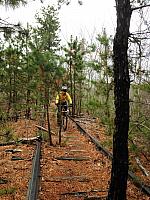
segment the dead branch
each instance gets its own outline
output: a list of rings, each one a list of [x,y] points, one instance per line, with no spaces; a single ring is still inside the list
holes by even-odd
[[[37,125],[35,125],[38,129],[43,131],[48,132],[48,129],[45,128],[41,126]],[[55,135],[55,133],[51,131],[51,134]]]
[[[150,31],[143,30],[140,32],[136,32],[130,33],[130,36],[138,35],[142,35],[149,34],[150,32]]]
[[[135,125],[144,127],[145,128],[149,130],[150,130],[150,128],[144,125],[145,124],[134,123]]]
[[[144,174],[145,176],[149,176],[149,173],[142,165],[139,158],[136,157],[135,159],[137,163],[137,164]]]
[[[128,102],[133,103],[142,104],[146,105],[150,105],[150,103],[140,102],[135,101],[131,100]]]
[[[141,151],[132,139],[129,138],[129,142],[130,142],[137,148],[138,148],[138,149],[143,156],[145,157],[147,161],[150,161],[148,157],[147,159],[147,157],[143,151]],[[130,133],[133,131],[131,130],[135,127],[131,127],[133,128],[128,132]]]
[[[132,11],[140,9],[147,7],[150,7],[150,4],[146,4],[148,5],[145,5],[137,7],[131,9]]]

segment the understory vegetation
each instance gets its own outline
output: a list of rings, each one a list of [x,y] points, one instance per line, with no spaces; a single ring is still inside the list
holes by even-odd
[[[16,121],[20,118],[32,119],[36,120],[41,118],[41,124],[46,122],[46,111],[53,109],[50,105],[54,102],[55,97],[62,84],[67,84],[73,100],[73,105],[72,114],[73,116],[86,114],[99,119],[100,123],[105,127],[105,134],[112,136],[114,129],[114,118],[115,114],[114,101],[114,87],[113,64],[112,58],[113,54],[113,40],[111,36],[107,35],[107,31],[103,28],[101,33],[95,38],[93,43],[89,43],[85,38],[80,39],[76,37],[70,36],[70,41],[65,45],[61,45],[58,35],[60,27],[57,10],[52,6],[48,6],[47,8],[43,8],[40,13],[37,13],[35,17],[38,25],[35,27],[28,25],[25,29],[19,26],[14,28],[7,27],[0,34],[0,118],[1,125],[0,128],[0,138],[7,136],[6,142],[13,139],[12,130],[5,124],[10,120]],[[129,53],[129,57],[130,61],[129,66],[131,83],[130,90],[130,118],[129,141],[130,150],[135,152],[137,155],[142,152],[144,156],[148,159],[147,151],[149,153],[150,129],[150,73],[148,49],[146,45],[146,41],[140,43],[140,48],[138,40],[136,44],[136,39],[131,37]],[[142,48],[142,52],[139,52]]]

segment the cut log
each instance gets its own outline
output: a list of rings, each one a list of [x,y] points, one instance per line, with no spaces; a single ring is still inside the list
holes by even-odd
[[[86,150],[78,149],[74,149],[72,150],[68,151],[70,152],[86,152]]]
[[[23,151],[20,149],[7,149],[4,151],[10,153],[8,152],[12,153],[16,153],[21,152]]]
[[[22,138],[17,141],[13,141],[4,143],[0,143],[0,146],[6,146],[9,145],[7,146],[12,145],[16,145],[18,143],[26,144],[30,144],[38,140],[38,141],[42,139],[40,136],[36,136],[38,137],[28,138]]]
[[[22,138],[19,140],[17,141],[20,142],[23,144],[29,144],[30,142],[30,144],[36,141],[40,141],[42,139],[41,136],[36,136],[38,137],[26,138]]]
[[[16,145],[16,142],[14,141],[10,141],[12,142],[0,143],[0,146],[7,146],[12,145]]]
[[[65,157],[61,156],[63,157],[56,157],[57,160],[67,160],[80,161],[90,160],[90,157]]]
[[[12,156],[11,160],[13,161],[20,160],[24,160],[24,158],[13,156]]]

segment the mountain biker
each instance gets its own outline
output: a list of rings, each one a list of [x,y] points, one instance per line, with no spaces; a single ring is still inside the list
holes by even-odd
[[[56,104],[58,108],[57,117],[57,121],[59,124],[59,114],[61,110],[61,105],[62,107],[62,104],[67,112],[68,105],[71,106],[72,106],[72,101],[71,97],[67,91],[68,87],[67,89],[67,86],[62,86],[61,90],[59,94],[58,93],[56,97],[55,104]]]

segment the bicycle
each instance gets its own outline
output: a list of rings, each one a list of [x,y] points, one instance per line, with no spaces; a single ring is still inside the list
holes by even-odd
[[[67,105],[59,105],[58,111],[59,109],[58,115],[59,113],[58,117],[59,123],[58,122],[59,128],[59,133],[58,131],[59,141],[59,146],[61,143],[62,129],[64,130],[62,131],[66,131],[67,130],[68,122],[68,118],[69,110]],[[67,106],[67,110],[66,107],[65,106]]]

